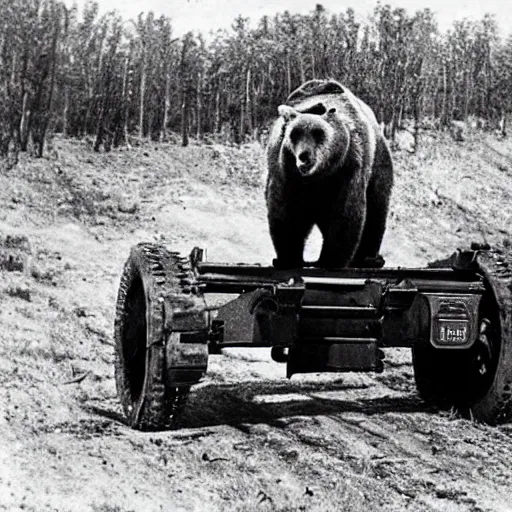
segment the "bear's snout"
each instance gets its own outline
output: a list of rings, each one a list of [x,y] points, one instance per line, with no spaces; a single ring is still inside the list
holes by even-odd
[[[302,164],[309,164],[311,161],[311,153],[308,151],[302,151],[298,156],[299,162]]]
[[[297,164],[296,164],[298,169],[301,174],[306,174],[310,170],[313,165],[313,161],[312,152],[304,150],[299,153],[297,157]]]

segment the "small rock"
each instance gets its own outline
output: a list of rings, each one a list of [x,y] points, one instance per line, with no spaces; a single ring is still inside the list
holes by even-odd
[[[436,497],[440,499],[444,499],[455,500],[460,497],[468,494],[465,491],[453,489],[441,488],[437,488],[436,491]]]
[[[137,203],[135,202],[119,202],[118,205],[118,209],[121,213],[134,214],[138,211],[139,207]]]
[[[9,296],[19,298],[28,302],[31,302],[31,290],[26,286],[13,286],[8,288],[7,288],[6,292]]]
[[[83,307],[78,307],[76,308],[75,309],[75,313],[77,317],[81,318],[86,317],[88,316],[85,308]]]
[[[298,450],[294,449],[288,449],[280,452],[280,455],[287,460],[291,461],[295,461],[299,458],[299,454]]]
[[[26,235],[7,235],[4,242],[5,247],[13,249],[17,249],[27,253],[31,253],[31,245]]]

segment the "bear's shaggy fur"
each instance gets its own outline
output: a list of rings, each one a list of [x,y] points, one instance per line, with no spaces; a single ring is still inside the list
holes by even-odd
[[[280,268],[296,268],[304,265],[303,254],[305,241],[315,223],[323,235],[323,245],[317,266],[328,268],[339,268],[347,266],[365,266],[379,260],[379,251],[385,228],[393,180],[393,167],[389,149],[371,109],[335,80],[311,80],[290,94],[285,105],[278,108],[279,117],[272,128],[267,148],[268,174],[266,196],[270,232],[277,256],[274,265]]]

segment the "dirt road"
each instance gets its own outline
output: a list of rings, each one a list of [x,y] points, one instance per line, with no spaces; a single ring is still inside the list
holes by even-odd
[[[207,248],[209,261],[269,262],[272,254],[261,193],[261,150],[255,148],[172,147],[151,145],[105,155],[91,155],[81,144],[60,141],[55,159],[22,162],[17,169],[0,173],[0,258],[9,251],[20,261],[16,271],[0,270],[0,510],[124,512],[133,511],[239,511],[262,510],[297,511],[432,511],[497,512],[512,511],[512,424],[493,428],[425,407],[416,394],[408,350],[388,350],[384,374],[298,375],[287,381],[284,367],[272,361],[267,350],[230,350],[210,358],[208,377],[193,390],[179,431],[141,434],[124,424],[114,384],[112,334],[114,306],[120,272],[131,245],[142,240],[159,241],[187,254],[196,244]],[[396,154],[398,168],[393,213],[383,252],[389,264],[414,266],[450,252],[467,239],[495,239],[509,235],[511,175],[500,157],[500,167],[489,167],[482,145],[451,148],[433,139],[417,156]],[[503,142],[498,149],[506,155],[512,152]],[[308,250],[313,255],[319,243],[314,240]]]

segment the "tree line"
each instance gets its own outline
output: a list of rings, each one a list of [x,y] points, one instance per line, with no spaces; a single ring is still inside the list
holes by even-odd
[[[512,108],[512,35],[502,40],[495,20],[490,14],[477,21],[459,20],[448,31],[440,32],[435,16],[428,8],[412,13],[380,3],[362,23],[352,8],[340,13],[330,13],[319,4],[307,15],[284,12],[271,17],[263,16],[253,27],[245,17],[236,17],[230,30],[218,30],[207,43],[203,35],[190,32],[175,38],[171,18],[142,12],[136,20],[125,20],[115,12],[100,16],[97,2],[89,1],[81,12],[75,7],[69,8],[59,0],[0,0],[0,155],[6,155],[12,147],[23,151],[30,149],[42,157],[48,135],[56,132],[73,137],[90,137],[96,151],[130,143],[134,137],[164,141],[177,132],[184,146],[192,138],[217,138],[238,143],[258,136],[276,115],[278,105],[301,83],[312,78],[336,78],[373,107],[379,121],[395,130],[406,118],[440,127],[472,117],[482,123],[502,120]]]

